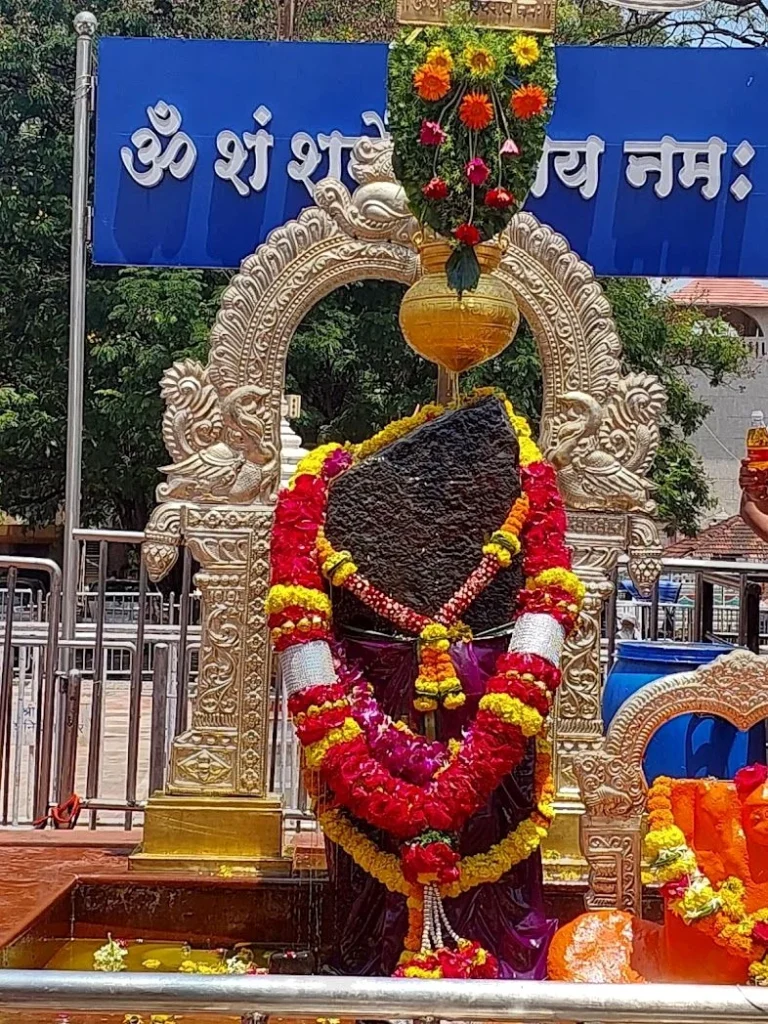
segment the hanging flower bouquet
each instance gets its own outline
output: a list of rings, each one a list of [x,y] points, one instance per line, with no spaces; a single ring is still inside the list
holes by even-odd
[[[536,175],[553,106],[555,83],[554,47],[549,37],[478,30],[466,19],[445,27],[428,29],[415,36],[404,32],[393,45],[389,65],[389,117],[394,146],[394,167],[418,222],[454,242],[455,248],[447,266],[448,284],[459,293],[476,288],[480,273],[475,246],[499,234],[522,205]]]

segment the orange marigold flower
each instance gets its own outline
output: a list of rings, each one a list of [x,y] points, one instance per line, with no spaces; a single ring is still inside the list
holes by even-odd
[[[461,102],[459,113],[462,123],[471,130],[480,131],[486,128],[493,121],[493,107],[487,94],[473,92],[465,95]]]
[[[414,74],[413,82],[420,98],[424,100],[433,102],[442,99],[449,91],[451,86],[450,73],[446,68],[427,63],[420,66]]]
[[[537,85],[526,85],[514,90],[510,100],[510,106],[515,116],[523,120],[528,119],[542,113],[548,104],[548,96],[545,90]]]

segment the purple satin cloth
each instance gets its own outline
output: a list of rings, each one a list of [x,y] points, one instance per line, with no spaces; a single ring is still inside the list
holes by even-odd
[[[545,979],[547,950],[558,923],[544,915],[540,856],[536,853],[503,876],[497,883],[480,886],[444,903],[450,923],[459,935],[478,941],[498,958],[502,978]],[[334,844],[326,841],[330,877],[337,897],[336,942],[331,968],[346,975],[389,975],[395,970],[407,929],[407,913],[404,896],[390,893]],[[367,680],[373,684],[381,708],[395,719],[403,718],[415,725],[412,705],[414,680],[417,674],[416,645],[399,641],[345,638],[343,644],[348,660],[359,664]],[[533,804],[534,744],[519,768],[498,787],[486,807],[471,818],[460,835],[461,855],[486,852],[530,814]],[[450,652],[468,701],[461,709],[435,712],[437,737],[443,740],[461,736],[462,729],[475,712],[498,655],[506,648],[506,637],[455,645]],[[391,838],[357,823],[383,847],[396,853],[397,845]]]

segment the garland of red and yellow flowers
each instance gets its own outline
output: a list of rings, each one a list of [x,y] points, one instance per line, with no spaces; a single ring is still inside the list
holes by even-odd
[[[702,931],[731,954],[750,960],[749,979],[752,984],[768,986],[768,906],[748,914],[745,903],[745,886],[740,878],[731,875],[715,887],[700,869],[695,851],[690,848],[674,817],[671,795],[672,780],[666,777],[658,777],[650,788],[648,796],[649,830],[645,839],[645,851],[652,876],[661,884],[667,907],[687,924]],[[737,793],[742,797],[768,781],[768,766],[752,765],[738,771],[734,778]]]
[[[464,972],[465,976],[487,976],[490,954],[452,934],[440,901],[440,887],[457,883],[461,876],[453,837],[468,818],[483,806],[505,776],[521,763],[529,738],[541,735],[561,675],[555,664],[560,648],[548,657],[516,648],[500,656],[464,740],[444,749],[380,714],[376,730],[366,729],[362,706],[374,700],[367,685],[345,686],[331,657],[331,603],[323,582],[323,568],[334,583],[347,586],[373,603],[380,597],[359,573],[349,553],[332,551],[323,532],[329,482],[350,465],[443,413],[441,406],[428,406],[358,446],[324,445],[301,461],[292,482],[279,498],[273,534],[272,581],[267,607],[274,645],[280,653],[284,677],[296,681],[288,703],[309,769],[316,770],[340,809],[401,839],[403,874],[408,883],[425,886],[419,912],[423,925],[421,958],[410,971]],[[542,460],[525,420],[506,402],[507,413],[519,439],[524,516],[518,504],[484,548],[479,571],[471,575],[467,592],[457,591],[455,613],[468,605],[495,571],[508,564],[523,542],[526,588],[519,597],[518,620],[542,625],[546,640],[556,633],[561,639],[573,627],[579,612],[584,587],[570,569],[570,554],[565,544],[566,519],[552,468]],[[418,633],[441,654],[450,646],[448,627],[434,620],[409,622],[406,608],[397,623]],[[392,764],[379,740],[389,733],[407,752],[402,764]],[[443,930],[455,940],[457,951],[444,949]],[[424,636],[437,626],[446,631]],[[422,766],[414,782],[414,763]]]

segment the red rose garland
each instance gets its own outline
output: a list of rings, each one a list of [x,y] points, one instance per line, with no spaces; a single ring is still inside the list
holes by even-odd
[[[381,728],[407,734],[402,738],[422,757],[418,783],[409,779],[410,757],[384,756],[374,737],[380,730],[365,730],[366,708],[377,705],[368,686],[343,686],[337,677],[329,647],[331,606],[323,580],[323,530],[329,482],[349,465],[444,411],[434,405],[385,429],[375,438],[356,447],[322,446],[303,460],[290,486],[281,493],[276,511],[272,548],[272,588],[266,605],[274,644],[281,656],[284,681],[289,691],[289,706],[308,767],[316,770],[336,801],[354,816],[403,840],[402,859],[405,876],[426,886],[423,948],[430,956],[433,944],[441,949],[444,913],[435,884],[451,881],[457,860],[452,838],[471,815],[483,807],[500,782],[523,761],[529,738],[541,734],[561,675],[556,664],[563,639],[578,617],[584,587],[570,569],[570,553],[565,543],[566,519],[552,467],[544,462],[530,436],[528,425],[506,402],[506,408],[519,439],[522,493],[529,506],[521,534],[527,583],[520,597],[509,653],[501,654],[462,743],[430,759],[421,739],[381,715]],[[358,573],[347,551],[333,561],[331,576],[337,584]],[[465,971],[480,971],[473,945],[454,937],[459,951],[473,947]]]

